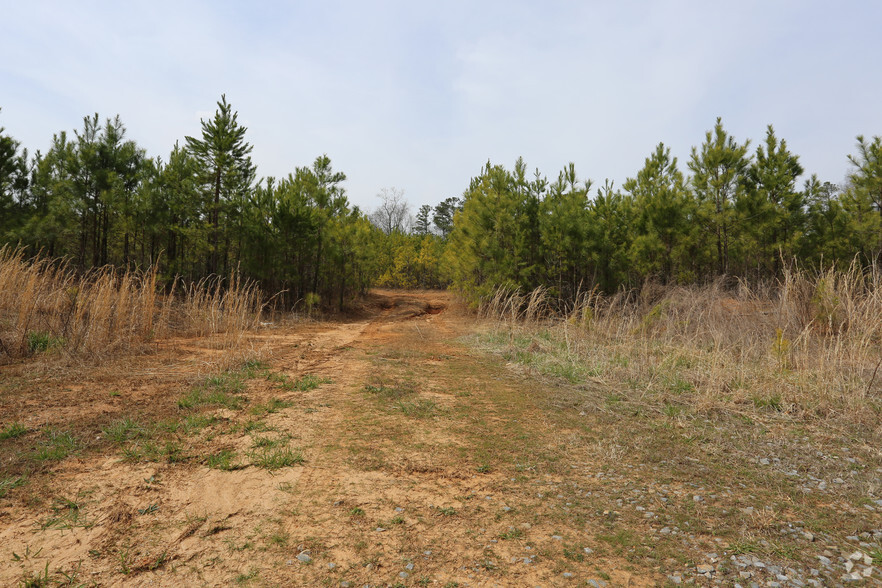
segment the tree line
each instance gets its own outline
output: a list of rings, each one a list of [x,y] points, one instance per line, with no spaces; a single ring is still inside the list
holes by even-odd
[[[83,271],[108,265],[128,269],[158,268],[166,286],[179,277],[190,282],[238,271],[288,307],[298,304],[344,306],[346,300],[373,285],[393,287],[454,287],[470,295],[483,295],[500,285],[524,289],[546,286],[564,299],[595,287],[607,292],[636,285],[649,278],[668,283],[695,283],[730,275],[756,281],[779,275],[793,261],[814,265],[882,262],[882,139],[859,137],[845,186],[821,181],[814,174],[799,184],[805,169],[770,125],[755,151],[728,134],[720,119],[691,153],[684,173],[666,145],[660,143],[637,173],[617,188],[607,180],[601,187],[579,177],[572,162],[552,181],[519,158],[512,170],[488,162],[460,196],[421,206],[413,217],[402,190],[383,189],[378,207],[367,214],[349,203],[344,186],[346,178],[325,154],[283,178],[258,178],[246,132],[223,95],[212,118],[202,121],[201,134],[174,145],[167,158],[149,156],[128,136],[120,117],[101,120],[97,114],[84,118],[82,130],[56,133],[48,150],[32,156],[0,127],[0,241],[54,258],[63,257]]]
[[[699,147],[693,147],[685,175],[667,147],[660,143],[634,177],[627,179],[619,190],[608,181],[594,190],[593,182],[580,179],[571,163],[551,183],[537,170],[530,176],[522,158],[510,170],[488,162],[466,191],[441,262],[451,282],[462,291],[482,295],[500,285],[528,290],[543,285],[565,299],[592,287],[609,293],[651,279],[666,283],[697,283],[726,276],[755,281],[779,277],[787,264],[797,263],[815,267],[850,264],[855,261],[866,266],[882,264],[882,139],[857,137],[857,153],[848,157],[852,167],[844,187],[821,181],[814,174],[798,185],[805,169],[770,124],[763,142],[751,153],[750,140],[739,144],[718,119]]]

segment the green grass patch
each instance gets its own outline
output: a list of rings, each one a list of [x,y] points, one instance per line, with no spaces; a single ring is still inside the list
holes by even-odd
[[[216,453],[208,456],[207,456],[205,461],[207,466],[212,469],[217,469],[227,471],[241,468],[241,466],[235,463],[236,452],[229,449],[224,449]]]
[[[30,353],[45,352],[55,348],[61,347],[65,344],[65,340],[63,338],[54,336],[49,333],[43,332],[28,332],[27,337],[28,349]]]
[[[303,463],[304,459],[300,451],[294,450],[289,447],[266,447],[253,450],[250,455],[251,463],[256,466],[269,470],[275,470],[286,467],[289,467]]]
[[[148,433],[144,426],[139,422],[129,418],[125,418],[113,422],[101,429],[107,439],[116,444],[121,444],[133,439],[147,437]]]
[[[71,454],[79,449],[79,442],[72,433],[49,428],[44,431],[44,440],[32,455],[33,459],[39,461],[56,461],[63,460]]]
[[[312,374],[308,374],[295,381],[288,381],[282,384],[282,388],[286,390],[303,392],[312,390],[324,384],[332,383],[330,378],[320,378]]]
[[[273,398],[265,404],[255,406],[251,408],[251,413],[257,416],[264,416],[268,414],[272,414],[278,412],[279,410],[291,407],[294,403],[290,401],[284,401],[277,398]]]
[[[0,498],[4,498],[10,491],[27,483],[27,479],[23,476],[9,476],[7,477],[0,478]]]
[[[13,439],[22,436],[27,433],[28,429],[22,424],[18,422],[12,422],[2,429],[0,429],[0,440]]]

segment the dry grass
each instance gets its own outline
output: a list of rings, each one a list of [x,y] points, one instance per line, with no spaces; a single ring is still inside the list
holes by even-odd
[[[774,285],[756,288],[743,283],[733,290],[717,283],[702,287],[663,287],[649,283],[640,290],[607,297],[588,291],[561,312],[550,311],[560,304],[541,289],[527,295],[501,288],[481,306],[484,314],[501,320],[496,331],[498,344],[507,336],[510,358],[576,381],[594,381],[599,389],[617,390],[658,409],[672,411],[675,405],[707,414],[719,409],[753,416],[771,413],[798,420],[822,419],[831,422],[841,415],[877,428],[882,405],[882,277],[875,269],[863,271],[854,266],[847,271],[790,271]]]
[[[126,350],[135,350],[152,341],[172,335],[203,335],[224,333],[223,346],[235,346],[245,331],[257,325],[261,304],[261,293],[255,286],[234,276],[228,280],[212,278],[184,288],[176,284],[170,295],[160,296],[157,291],[157,270],[121,272],[107,267],[80,274],[63,261],[25,257],[21,250],[4,247],[0,249],[0,363],[43,352],[49,352],[67,356],[105,355]]]

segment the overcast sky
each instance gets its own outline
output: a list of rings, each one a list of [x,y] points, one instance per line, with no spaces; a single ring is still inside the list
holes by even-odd
[[[211,117],[223,92],[247,129],[259,175],[283,176],[327,152],[335,168],[346,173],[349,200],[367,210],[377,207],[376,195],[384,186],[402,188],[413,207],[461,194],[487,160],[511,167],[518,155],[551,179],[571,160],[582,179],[623,181],[636,173],[659,141],[671,147],[684,172],[692,145],[699,145],[718,115],[736,140],[752,139],[752,152],[761,141],[770,122],[808,171],[836,184],[844,179],[857,134],[882,135],[882,1],[717,1],[611,2],[520,1],[418,2],[411,1],[235,2],[229,1],[119,2],[0,0],[0,125],[31,151],[48,149],[53,133],[81,128],[84,115],[121,116],[130,136],[152,156],[167,156],[175,142],[200,133],[200,118]]]

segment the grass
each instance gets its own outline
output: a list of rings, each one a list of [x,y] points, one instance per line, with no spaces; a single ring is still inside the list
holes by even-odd
[[[165,298],[158,297],[158,270],[156,266],[143,271],[120,271],[110,268],[99,268],[86,273],[76,271],[65,261],[36,256],[28,259],[24,249],[4,246],[0,248],[0,362],[54,350],[65,356],[100,356],[143,348],[148,343],[171,334],[205,335],[223,332],[222,347],[230,348],[238,344],[244,332],[258,325],[262,294],[256,286],[233,275],[228,278],[214,277],[189,285],[177,280]]]
[[[286,390],[303,392],[315,389],[322,385],[331,383],[331,380],[327,378],[321,378],[312,374],[308,374],[293,382],[289,381],[284,382],[281,387]]]
[[[272,471],[286,467],[302,464],[305,461],[301,452],[287,447],[265,447],[252,450],[249,456],[253,465]]]
[[[132,439],[147,437],[148,433],[144,426],[139,422],[128,418],[124,418],[113,422],[101,430],[107,439],[116,444],[122,444]]]
[[[64,459],[79,449],[80,445],[79,441],[72,433],[65,431],[60,431],[53,428],[49,428],[43,431],[43,439],[36,450],[33,452],[32,457],[35,461],[59,461]]]
[[[13,439],[22,436],[28,432],[28,430],[26,426],[18,422],[14,422],[9,424],[2,429],[0,429],[0,441],[8,439]]]
[[[212,454],[208,455],[205,460],[207,467],[220,470],[229,471],[240,468],[241,466],[234,463],[236,456],[236,452],[229,449],[224,449]]]

